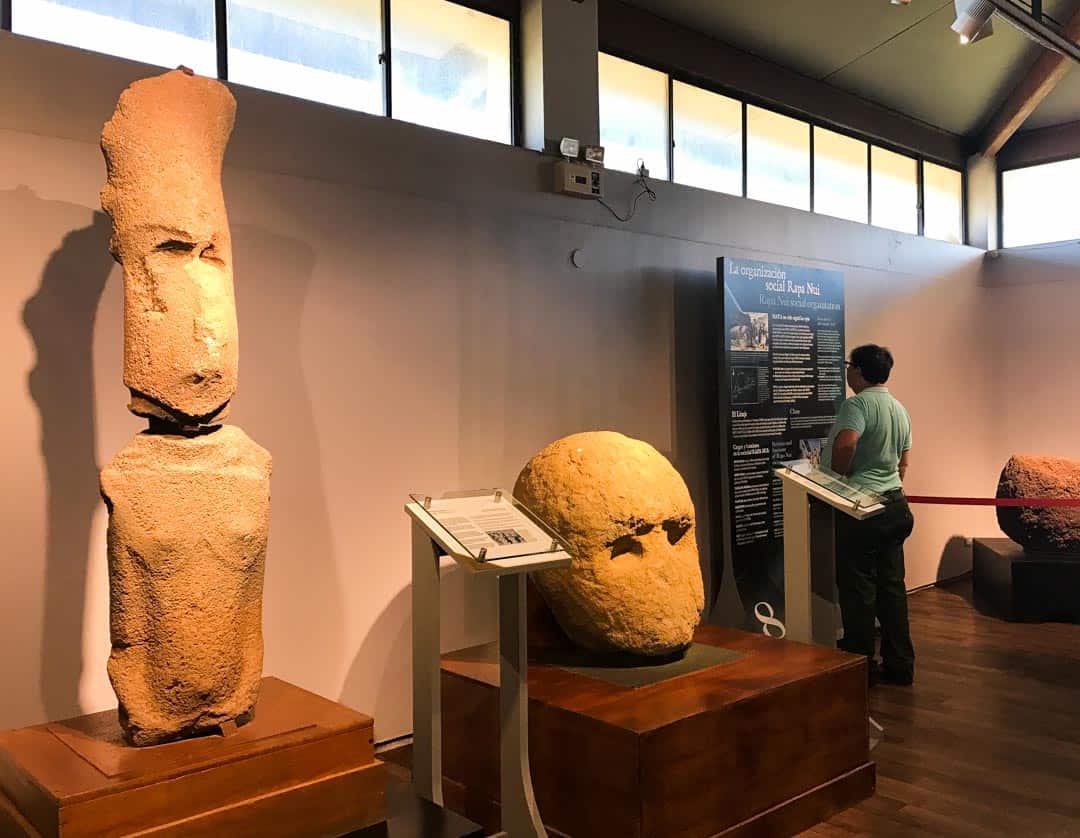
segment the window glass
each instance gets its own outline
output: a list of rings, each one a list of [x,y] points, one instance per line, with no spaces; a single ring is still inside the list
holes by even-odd
[[[217,77],[217,55],[215,41],[215,0],[15,0],[12,9],[13,32],[166,67],[187,66],[200,75]]]
[[[1003,247],[1011,247],[1080,238],[1080,216],[1074,210],[1075,196],[1080,193],[1080,158],[1038,165],[1002,172]]]
[[[382,38],[380,0],[228,0],[229,78],[233,81],[298,97],[377,114],[384,113],[383,74],[379,59]]]
[[[871,152],[871,224],[913,234],[918,233],[918,214],[917,161],[913,158],[872,145]]]
[[[814,126],[814,211],[848,220],[865,223],[869,221],[868,184],[868,143],[832,131]]]
[[[923,163],[924,236],[955,243],[963,243],[962,216],[962,177],[960,171],[928,162]]]
[[[668,78],[666,74],[600,52],[599,57],[599,108],[601,144],[605,149],[605,167],[636,173],[639,159],[643,160],[653,178],[668,179]]]
[[[509,21],[443,0],[393,0],[391,15],[392,117],[453,132],[506,143],[512,142],[512,120]]]
[[[674,178],[676,182],[736,195],[742,195],[742,104],[737,100],[680,82],[674,81],[673,86],[674,163]]]
[[[754,106],[747,106],[747,197],[806,210],[810,209],[810,136],[808,123]]]

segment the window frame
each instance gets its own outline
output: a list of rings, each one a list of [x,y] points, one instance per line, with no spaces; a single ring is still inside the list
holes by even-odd
[[[960,173],[960,227],[962,234],[961,246],[967,246],[968,240],[967,170],[957,169],[953,163],[902,146],[887,139],[874,137],[848,128],[842,124],[807,114],[791,106],[767,100],[710,78],[665,67],[642,58],[632,51],[602,41],[597,45],[599,51],[668,75],[668,107],[669,181],[674,182],[674,83],[678,82],[732,98],[742,103],[743,168],[742,197],[747,198],[747,106],[754,106],[802,121],[810,125],[810,212],[815,212],[814,129],[821,128],[867,143],[867,226],[875,226],[869,223],[873,212],[871,149],[874,146],[915,159],[917,166],[917,235],[925,238],[924,221],[923,162],[929,162]],[[1002,195],[999,170],[998,196]],[[999,217],[1002,203],[999,199]],[[1001,217],[998,230],[1002,229]]]
[[[826,131],[863,144],[866,148],[866,160],[867,194],[865,212],[865,221],[855,220],[832,215],[824,212],[818,212],[816,208],[812,208],[812,212],[832,218],[870,226],[871,200],[871,189],[872,183],[870,165],[870,148],[873,144],[868,140],[850,133],[841,131],[817,121],[812,121],[811,134],[812,139],[811,152],[811,162],[812,176],[816,170],[816,165],[814,140],[818,131]],[[816,207],[815,195],[812,191],[812,207]],[[812,190],[816,186],[815,174],[811,181]]]
[[[967,169],[958,169],[920,156],[919,161],[919,209],[920,235],[936,241],[944,241],[935,237],[928,237],[925,233],[925,164],[928,163],[954,172],[958,172],[960,176],[960,184],[959,219],[961,238],[960,245],[967,245]]]
[[[510,145],[520,147],[523,142],[523,124],[524,116],[523,103],[521,51],[520,3],[509,0],[445,0],[443,1],[507,21],[509,26],[511,121],[511,134]],[[385,116],[393,120],[392,65],[393,57],[392,28],[393,0],[381,0],[383,42],[379,61],[383,71]],[[216,0],[221,4],[229,0]]]
[[[1050,156],[1034,161],[1026,161],[1019,165],[1015,165],[996,169],[996,185],[997,205],[996,209],[997,227],[997,246],[1001,249],[1010,249],[1005,244],[1005,211],[1004,174],[1008,172],[1026,169],[1049,164],[1065,162],[1072,160],[1080,160],[1080,154],[1062,154]],[[1073,241],[1080,241],[1080,237],[1071,237],[1066,239],[1025,245],[1017,245],[1011,246],[1016,248],[1029,247],[1039,247]]]
[[[815,165],[814,128],[823,128],[867,143],[867,219],[873,218],[873,203],[871,149],[875,146],[914,158],[916,162],[917,208],[917,235],[925,237],[924,163],[928,162],[960,173],[960,226],[963,246],[968,243],[968,172],[951,163],[845,127],[841,124],[807,114],[783,103],[772,102],[709,78],[660,66],[627,49],[600,42],[596,51],[666,74],[667,80],[667,121],[668,181],[675,183],[674,124],[674,87],[677,82],[734,99],[742,104],[742,182],[741,197],[746,198],[748,189],[747,144],[747,108],[751,105],[805,122],[809,127],[810,171],[809,212],[815,212]],[[509,22],[510,37],[511,145],[521,147],[523,140],[524,98],[522,86],[521,21],[520,3],[515,0],[443,0]],[[394,0],[380,0],[382,40],[379,62],[383,73],[384,116],[393,119],[391,15]],[[228,81],[228,61],[227,0],[215,0],[215,38],[218,78]],[[1004,243],[1004,205],[1003,172],[1072,159],[1076,155],[1063,155],[997,170],[996,174],[998,243]],[[0,29],[11,32],[14,0],[0,0]]]
[[[746,159],[747,143],[746,120],[746,102],[739,98],[683,81],[676,76],[669,73],[668,96],[669,180],[673,183],[679,183],[675,178],[675,85],[680,84],[689,87],[694,87],[705,92],[724,97],[738,103],[740,108],[740,132],[741,136],[740,163],[741,190],[738,194],[713,190],[706,190],[736,197],[746,197],[747,189],[747,172]],[[679,185],[695,188],[708,188],[704,187],[694,187],[690,184],[683,184]]]
[[[510,145],[520,147],[523,142],[524,99],[522,86],[521,23],[520,3],[515,0],[443,0],[450,3],[508,21],[509,27],[511,122],[511,134]],[[378,58],[383,76],[383,96],[384,116],[393,119],[391,69],[392,55],[391,30],[392,0],[380,0],[382,41]],[[214,0],[214,36],[218,80],[229,81],[228,60],[228,0]],[[0,30],[11,32],[14,0],[0,0]]]
[[[924,219],[923,202],[922,164],[923,158],[908,151],[901,150],[871,141],[868,145],[868,175],[870,179],[869,218],[869,226],[909,235],[923,236],[923,223]],[[911,233],[893,228],[873,224],[873,201],[872,197],[873,163],[873,149],[876,147],[883,150],[912,160],[915,164],[916,205],[915,209],[916,233]]]
[[[666,70],[641,61],[633,57],[632,53],[611,50],[598,46],[597,51],[597,63],[601,54],[603,54],[638,65],[642,67],[665,75],[667,79],[666,92],[667,124],[666,128],[667,134],[666,144],[668,177],[662,179],[655,177],[650,173],[650,179],[674,183],[674,158],[673,111],[674,91],[673,82],[676,78],[676,75]]]
[[[160,68],[164,71],[176,68],[135,58],[125,55],[53,40],[43,36],[26,36],[14,32],[13,23],[13,11],[16,0],[0,0],[0,31],[4,31],[23,37],[30,37],[50,43],[75,49],[86,50],[114,58],[141,63],[149,63]],[[224,31],[222,20],[218,18],[222,12],[224,0],[214,0],[213,27],[213,38],[217,79],[226,80],[221,74],[222,66],[222,43],[228,43],[220,38],[220,33]],[[129,19],[115,18],[130,23]]]
[[[800,207],[793,207],[787,204],[779,204],[765,199],[757,198],[751,199],[759,201],[802,211],[813,212],[814,200],[814,124],[806,118],[787,111],[747,101],[744,105],[743,113],[744,123],[744,153],[743,166],[745,174],[744,181],[746,185],[744,192],[744,197],[748,197],[749,161],[747,155],[749,150],[748,145],[748,108],[752,107],[798,121],[806,126],[808,137],[807,149],[808,153],[807,161],[808,171],[808,209],[804,210]]]

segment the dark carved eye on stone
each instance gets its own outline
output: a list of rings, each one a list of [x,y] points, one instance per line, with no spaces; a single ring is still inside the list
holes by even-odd
[[[191,242],[174,239],[170,239],[159,243],[156,247],[156,251],[186,253],[195,250],[195,244]]]
[[[213,244],[208,244],[198,255],[201,259],[223,265],[224,261],[218,254],[217,250]]]
[[[688,519],[682,518],[664,520],[663,526],[668,538],[670,544],[675,545],[686,533],[690,527],[690,523]]]
[[[611,549],[611,558],[614,559],[622,555],[629,554],[633,554],[639,556],[643,554],[643,545],[634,535],[628,534],[615,539],[610,545]]]

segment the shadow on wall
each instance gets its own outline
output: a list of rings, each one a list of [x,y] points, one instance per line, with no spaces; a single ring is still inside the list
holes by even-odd
[[[407,585],[393,598],[371,626],[352,663],[345,679],[339,699],[344,704],[375,718],[375,741],[381,742],[412,731],[411,699],[390,689],[380,689],[380,685],[410,685],[412,680],[411,615],[411,585]]]
[[[315,260],[310,246],[254,227],[234,227],[243,358],[238,405],[234,421],[274,455],[273,502],[264,617],[268,671],[324,694],[333,694],[338,682],[343,644],[343,608],[322,476],[316,424],[303,373],[300,351],[301,315]],[[98,305],[114,263],[107,249],[111,228],[107,215],[95,213],[91,225],[69,232],[47,263],[37,290],[24,306],[23,320],[36,349],[36,362],[27,383],[40,415],[41,447],[47,481],[45,569],[40,676],[41,698],[47,719],[58,719],[80,714],[79,691],[82,670],[91,528],[100,500],[96,442],[100,435],[95,402],[93,335]],[[63,207],[86,212],[85,208],[41,200],[26,188],[0,194],[0,212],[4,218],[20,218]],[[314,641],[320,654],[310,653]]]
[[[972,571],[972,547],[967,538],[960,535],[954,535],[945,543],[939,563],[936,576],[936,581],[941,582],[958,578]]]
[[[685,270],[674,273],[674,403],[673,414],[674,464],[686,481],[693,497],[698,524],[699,548],[705,585],[705,609],[702,621],[741,626],[744,611],[735,588],[731,568],[725,566],[719,485],[720,465],[720,424],[718,382],[718,322],[717,279],[714,272]]]
[[[316,261],[314,250],[306,242],[250,225],[233,224],[234,273],[240,340],[240,375],[231,423],[238,425],[272,454],[271,518],[264,597],[265,674],[279,676],[326,696],[336,691],[343,654],[344,608],[323,475],[318,426],[303,366],[302,349],[302,319]],[[330,422],[335,406],[324,405]]]
[[[375,718],[375,740],[379,744],[413,732],[411,694],[412,672],[412,586],[407,583],[384,608],[366,633],[346,676],[339,698],[340,702]],[[490,632],[495,623],[495,580],[485,574],[473,574],[451,564],[441,570],[440,601],[441,648],[444,652],[490,642],[496,638]]]
[[[104,213],[95,213],[91,225],[68,233],[46,264],[38,290],[26,303],[22,319],[36,347],[37,362],[29,375],[29,389],[40,413],[42,451],[47,475],[47,529],[45,597],[40,688],[48,718],[65,718],[79,713],[78,690],[82,664],[82,639],[90,533],[93,516],[100,499],[95,448],[96,437],[93,366],[93,334],[95,314],[113,264],[108,248],[111,225]],[[39,201],[29,190],[11,193]]]

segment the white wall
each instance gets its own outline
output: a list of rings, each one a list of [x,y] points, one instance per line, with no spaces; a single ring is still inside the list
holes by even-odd
[[[916,448],[910,491],[931,494],[992,492],[1000,464],[991,346],[979,251],[665,183],[631,226],[618,224],[597,205],[546,194],[550,163],[533,153],[238,88],[238,126],[227,157],[225,190],[233,231],[241,345],[240,387],[232,418],[275,456],[266,596],[266,671],[374,714],[380,741],[409,731],[409,529],[402,508],[409,490],[430,492],[511,483],[528,456],[559,435],[606,426],[646,439],[670,455],[687,480],[697,505],[704,570],[724,609],[734,595],[729,568],[713,567],[716,507],[708,483],[716,420],[715,259],[722,254],[831,267],[846,274],[848,345],[871,340],[891,345],[898,359],[893,389],[913,413]],[[0,291],[0,388],[6,403],[6,444],[0,450],[0,525],[9,538],[0,597],[0,666],[6,686],[0,726],[16,726],[114,705],[103,667],[108,651],[103,508],[97,496],[97,471],[143,424],[128,413],[121,377],[121,274],[106,252],[109,225],[97,207],[105,172],[95,138],[125,84],[156,69],[8,35],[0,37],[0,212],[5,275]],[[966,558],[950,538],[993,531],[992,518],[979,511],[925,509],[909,545],[909,585],[925,584]],[[451,571],[443,588],[447,646],[458,646],[492,637],[493,593]],[[611,201],[630,195],[630,178],[612,177]],[[577,271],[567,257],[583,247],[589,264]]]
[[[1080,414],[1080,388],[1076,387],[1080,366],[1077,351],[1080,321],[1080,243],[1071,241],[1000,251],[998,258],[988,258],[983,276],[984,291],[989,305],[987,324],[996,336],[988,379],[995,408],[994,438],[990,449],[1002,463],[1011,453],[1037,453],[1080,459],[1080,436],[1077,431]]]

